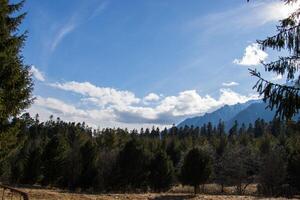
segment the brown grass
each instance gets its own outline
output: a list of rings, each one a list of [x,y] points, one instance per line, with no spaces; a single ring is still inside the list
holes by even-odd
[[[224,200],[243,199],[249,200],[260,199],[271,199],[269,198],[261,198],[253,196],[238,196],[229,193],[235,188],[226,188],[226,192],[228,192],[228,195],[216,195],[212,193],[217,189],[219,189],[218,186],[212,184],[205,186],[205,192],[208,192],[210,194],[201,194],[194,196],[192,193],[192,188],[188,187],[184,187],[178,186],[172,189],[167,193],[154,193],[132,194],[92,194],[74,193],[70,193],[66,191],[55,189],[48,189],[26,188],[19,188],[28,193],[30,200],[181,200],[185,199],[192,200],[219,200],[226,199]],[[6,190],[5,196],[10,200],[10,193]],[[253,192],[255,185],[252,185],[248,191]],[[20,196],[16,196],[12,199],[20,199]],[[0,200],[2,196],[2,191],[0,189]],[[285,199],[283,198],[276,198],[279,199]]]

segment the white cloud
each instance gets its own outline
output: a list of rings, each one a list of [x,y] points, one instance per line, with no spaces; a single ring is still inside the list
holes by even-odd
[[[50,84],[51,86],[65,91],[74,92],[80,94],[78,103],[76,105],[59,100],[55,98],[44,98],[39,96],[33,106],[29,109],[30,113],[34,114],[38,112],[45,119],[51,114],[58,116],[65,120],[70,121],[85,122],[95,127],[99,125],[113,127],[119,126],[126,127],[138,127],[147,125],[170,125],[179,121],[187,117],[198,115],[202,115],[207,112],[210,112],[226,104],[231,105],[238,103],[243,103],[249,100],[258,98],[254,95],[242,95],[235,92],[230,89],[221,89],[220,94],[218,98],[214,98],[209,95],[202,96],[195,90],[182,91],[176,95],[163,97],[164,96],[151,93],[143,98],[143,102],[131,92],[118,90],[111,88],[107,88],[99,87],[87,82],[80,83],[72,81],[72,82]],[[156,104],[145,104],[144,99],[153,100]]]
[[[117,90],[113,88],[103,87],[98,87],[88,82],[83,82],[81,83],[73,81],[71,82],[49,84],[53,87],[67,91],[71,91],[89,97],[84,100],[89,101],[90,101],[99,105],[102,106],[112,105],[125,106],[137,103],[141,102],[140,101],[140,99],[136,97],[134,93],[127,91],[123,91]]]
[[[292,13],[294,12],[299,8],[300,2],[298,2],[290,4],[286,4],[283,2],[274,2],[270,3],[267,3],[265,7],[266,12],[260,14],[262,15],[265,22],[265,23],[271,21],[279,20],[283,19],[287,17]]]
[[[222,86],[228,87],[235,86],[239,85],[239,83],[233,81],[231,82],[226,82],[222,83]]]
[[[160,100],[160,96],[154,93],[149,93],[148,95],[143,98],[144,102],[154,102]]]
[[[38,80],[43,82],[44,80],[45,82],[45,78],[42,72],[40,72],[33,64],[30,69],[30,73]]]
[[[221,105],[233,105],[239,103],[244,103],[250,100],[257,99],[258,99],[258,95],[256,94],[250,94],[246,96],[241,94],[237,93],[230,89],[220,89],[220,94],[221,92],[218,102]]]
[[[108,126],[112,125],[115,120],[115,115],[111,109],[87,109],[79,108],[71,104],[55,98],[45,98],[38,95],[34,103],[28,110],[32,115],[39,113],[40,119],[44,121],[48,119],[50,115],[57,117],[59,117],[64,120],[68,121],[83,122],[87,122],[91,126],[95,128],[103,124]]]
[[[127,123],[140,123],[169,124],[176,123],[181,120],[189,116],[202,115],[207,112],[210,112],[224,105],[232,105],[238,103],[243,103],[249,100],[253,99],[257,99],[257,95],[249,95],[247,96],[241,95],[229,89],[220,89],[220,96],[217,100],[208,95],[204,96],[199,95],[195,90],[190,90],[181,92],[176,96],[170,96],[166,97],[160,101],[158,105],[154,107],[144,107],[140,106],[138,107],[130,106],[122,108],[116,108],[115,112],[118,117],[118,120]]]
[[[246,47],[244,55],[241,59],[236,59],[232,62],[235,64],[246,66],[253,66],[258,65],[263,61],[267,59],[268,55],[268,54],[260,49],[258,44],[256,43],[254,43]]]

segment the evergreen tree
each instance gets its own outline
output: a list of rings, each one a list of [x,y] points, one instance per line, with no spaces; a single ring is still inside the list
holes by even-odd
[[[97,172],[96,165],[97,157],[96,153],[97,151],[96,147],[92,141],[90,140],[89,140],[81,147],[80,151],[81,157],[82,173],[80,174],[80,178],[79,182],[80,185],[83,189],[87,189],[93,187],[96,183]]]
[[[229,131],[229,137],[232,138],[235,136],[237,136],[238,132],[238,123],[236,119],[234,123],[234,124]]]
[[[209,178],[211,174],[212,170],[212,168],[211,157],[205,152],[201,150],[197,149],[193,149],[189,151],[184,160],[183,167],[182,165],[180,179],[183,185],[190,185],[194,187],[194,193],[196,194],[200,184],[204,184]]]
[[[257,187],[261,190],[259,192],[264,194],[273,196],[274,195],[279,195],[280,193],[280,187],[285,183],[286,179],[286,168],[287,164],[285,160],[286,155],[285,154],[284,150],[276,148],[263,157],[262,161],[260,165],[259,182],[259,187]]]
[[[155,191],[159,192],[169,190],[172,185],[174,177],[174,171],[172,162],[168,157],[166,153],[162,151],[159,151],[155,156],[150,165],[150,173],[149,180],[151,188]]]
[[[177,167],[180,161],[181,157],[181,152],[180,148],[179,143],[176,139],[173,139],[169,144],[167,147],[166,151],[168,155],[173,163],[173,166],[176,167]]]
[[[54,135],[45,147],[42,157],[43,165],[43,171],[44,177],[42,181],[43,185],[56,185],[60,183],[63,176],[63,169],[68,166],[65,165],[66,154],[69,147],[63,137],[55,136]]]
[[[259,79],[254,87],[263,97],[263,100],[268,103],[268,107],[272,110],[275,109],[278,117],[286,119],[291,119],[295,114],[299,112],[300,106],[300,75],[296,75],[299,70],[300,42],[300,23],[299,19],[300,11],[298,8],[294,13],[290,14],[286,19],[280,20],[277,30],[278,33],[264,40],[259,40],[258,42],[263,50],[269,48],[280,51],[283,50],[287,50],[291,55],[281,57],[277,60],[269,63],[262,63],[265,67],[265,71],[272,72],[281,75],[287,75],[286,81],[290,83],[284,85],[275,83],[265,79],[257,70],[250,70],[251,74]],[[299,0],[283,0],[285,3],[294,5]]]
[[[288,160],[287,170],[288,176],[288,181],[291,186],[295,188],[299,191],[300,191],[300,156],[300,152],[298,148],[297,150],[293,152],[290,156]]]
[[[26,36],[26,32],[19,34],[19,26],[23,20],[26,14],[16,15],[16,12],[22,8],[24,1],[14,4],[9,4],[8,0],[0,0],[0,81],[0,132],[5,126],[5,122],[6,124],[9,117],[16,116],[21,111],[32,103],[31,92],[32,94],[32,82],[31,77],[29,71],[29,67],[24,65],[23,60],[21,53],[22,48],[24,44]]]
[[[149,174],[149,157],[139,142],[134,139],[128,142],[120,153],[116,165],[118,169],[119,167],[119,172],[118,177],[115,184],[124,190],[141,189],[145,189],[147,186],[147,182]]]
[[[220,119],[217,127],[218,135],[221,136],[225,134],[225,123],[222,121]]]

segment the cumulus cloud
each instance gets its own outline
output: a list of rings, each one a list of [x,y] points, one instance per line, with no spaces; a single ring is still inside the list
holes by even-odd
[[[94,126],[101,125],[112,127],[118,126],[129,127],[148,124],[155,125],[170,125],[179,121],[187,117],[198,115],[202,115],[207,112],[211,112],[224,105],[232,105],[238,103],[243,103],[249,100],[258,98],[254,95],[241,95],[228,88],[219,90],[219,98],[214,98],[209,95],[202,96],[195,90],[182,91],[176,95],[163,97],[153,93],[151,93],[143,98],[143,101],[136,97],[134,93],[127,91],[118,90],[111,88],[107,88],[99,87],[87,82],[81,82],[74,82],[58,83],[51,84],[52,87],[69,92],[74,92],[80,94],[78,104],[67,103],[61,100],[54,98],[44,98],[39,96],[30,110],[31,114],[40,113],[50,115],[50,113],[69,121],[75,121],[79,122],[84,121],[89,124]],[[145,104],[144,99],[155,101],[155,104]]]
[[[49,84],[53,87],[67,91],[69,91],[77,93],[86,96],[90,97],[89,98],[85,98],[86,101],[90,101],[103,107],[103,106],[112,105],[124,106],[133,104],[141,102],[140,101],[140,99],[136,97],[134,93],[127,91],[123,91],[117,90],[113,88],[103,87],[98,87],[88,82],[81,82],[83,83],[73,81],[71,82],[59,83]]]
[[[160,96],[154,93],[149,93],[148,95],[143,98],[144,102],[154,102],[160,100]]]
[[[222,86],[229,87],[236,86],[240,84],[238,83],[233,81],[231,82],[226,82],[222,83]]]
[[[256,43],[254,43],[246,47],[244,55],[241,59],[236,59],[232,62],[235,64],[246,66],[253,66],[258,65],[263,61],[267,59],[268,55],[268,54],[260,49],[258,44]]]
[[[287,4],[283,2],[273,2],[265,5],[265,10],[268,11],[260,14],[261,16],[262,14],[262,20],[263,18],[265,23],[271,21],[284,19],[284,18],[288,17],[288,16],[299,8],[300,2],[293,3],[291,4]]]
[[[43,82],[44,80],[45,82],[45,78],[42,72],[40,72],[33,64],[30,69],[30,72],[32,76],[38,80]]]
[[[36,99],[34,103],[28,110],[34,116],[37,112],[40,116],[41,120],[47,120],[50,115],[52,115],[68,121],[87,122],[90,126],[97,127],[100,123],[110,125],[115,121],[115,115],[111,109],[87,109],[79,108],[76,106],[58,99],[49,97],[45,98],[40,96],[36,96]]]
[[[129,106],[124,108],[116,108],[115,110],[118,120],[127,123],[138,123],[143,122],[143,123],[166,124],[170,124],[178,122],[184,118],[189,116],[202,115],[207,112],[210,112],[224,105],[232,105],[238,103],[243,103],[249,100],[253,99],[257,99],[257,95],[249,95],[247,96],[241,95],[229,89],[221,89],[219,98],[215,99],[208,95],[202,96],[198,94],[195,90],[190,90],[181,92],[176,96],[168,96],[161,100],[157,106],[153,107],[145,107],[141,106],[137,107],[133,106]]]

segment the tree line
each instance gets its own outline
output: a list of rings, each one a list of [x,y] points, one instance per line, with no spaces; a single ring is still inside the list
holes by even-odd
[[[188,127],[178,128],[174,126],[168,129],[159,130],[159,128],[135,130],[129,131],[121,128],[96,130],[89,127],[84,123],[78,123],[64,122],[58,118],[54,120],[52,116],[47,122],[39,122],[38,114],[34,119],[27,113],[18,118],[14,118],[11,122],[10,134],[1,134],[0,145],[0,176],[2,181],[12,184],[37,184],[72,190],[79,190],[94,192],[137,192],[152,191],[159,192],[166,191],[175,185],[181,184],[194,186],[195,193],[199,191],[199,186],[209,183],[216,183],[220,185],[220,193],[224,191],[224,186],[235,186],[237,194],[243,194],[248,185],[252,183],[257,183],[258,193],[272,196],[297,194],[300,190],[300,122],[284,122],[277,119],[270,122],[258,119],[252,124],[247,125],[235,123],[227,133],[221,120],[216,127],[209,123],[199,127]]]

